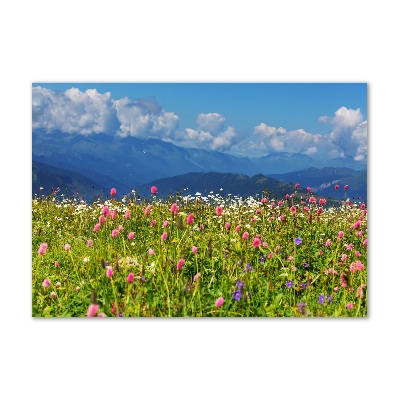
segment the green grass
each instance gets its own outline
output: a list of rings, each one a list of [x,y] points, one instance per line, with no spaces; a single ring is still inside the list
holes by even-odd
[[[210,195],[205,201],[188,197],[178,197],[179,214],[170,213],[171,202],[163,203],[154,198],[148,203],[131,199],[123,202],[111,201],[89,205],[73,200],[58,201],[49,197],[32,200],[32,316],[37,317],[84,317],[93,301],[99,305],[99,312],[109,317],[121,314],[125,317],[135,316],[208,317],[315,317],[319,316],[362,317],[367,315],[367,214],[359,205],[347,205],[340,208],[326,208],[318,215],[318,205],[302,202],[295,197],[271,207],[271,199],[264,203],[250,198],[243,201]],[[98,223],[105,203],[111,211],[118,210],[115,219],[110,215],[95,234],[93,228]],[[239,280],[244,283],[239,301],[233,298]],[[37,254],[41,243],[48,243],[46,254]],[[190,213],[194,213],[194,222],[189,225],[185,222]],[[216,307],[215,302],[221,296],[225,301],[221,307]],[[257,234],[262,244],[254,248],[253,242]],[[216,208],[220,204],[223,208],[222,216],[217,216]],[[177,262],[184,258],[183,269],[177,270]],[[41,283],[47,278],[52,283],[46,289]],[[134,282],[127,282],[128,273],[134,273]],[[112,237],[112,230],[123,228],[116,237]],[[106,272],[110,266],[113,270],[112,278],[108,278]],[[150,214],[145,216],[146,205],[151,205]],[[129,232],[135,232],[134,240],[128,239]],[[301,244],[295,245],[294,238],[301,238]],[[162,233],[167,232],[167,240],[161,240]],[[248,239],[242,239],[243,232],[248,232]],[[130,219],[125,218],[126,210],[130,211]],[[341,230],[345,235],[339,240],[338,234]],[[193,245],[199,249],[195,255],[192,250]],[[353,227],[363,217],[359,228]],[[67,243],[72,247],[69,251],[64,250]],[[90,248],[87,244],[89,239],[94,242]],[[194,280],[195,274],[200,274],[199,280]],[[296,207],[293,215],[289,207]],[[154,249],[154,255],[149,254],[149,249]],[[225,223],[230,223],[230,229],[226,229]],[[352,244],[352,249],[345,247]]]

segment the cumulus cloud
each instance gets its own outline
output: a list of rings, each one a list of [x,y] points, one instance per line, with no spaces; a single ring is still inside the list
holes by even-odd
[[[268,149],[269,151],[278,152],[287,152],[296,153],[298,152],[308,154],[314,154],[318,152],[318,143],[322,140],[322,135],[309,133],[301,129],[289,131],[281,127],[278,128],[262,123],[254,128],[254,134],[260,138],[260,147]]]
[[[367,157],[367,121],[363,121],[363,116],[359,109],[355,110],[342,107],[336,111],[334,117],[323,116],[318,119],[322,122],[333,124],[333,129],[329,137],[332,145],[331,156],[350,157],[357,161],[365,161]]]
[[[355,110],[342,107],[335,112],[334,117],[324,116],[319,117],[319,121],[333,125],[332,131],[327,134],[316,134],[307,132],[303,129],[299,129],[288,131],[282,127],[278,128],[262,123],[255,127],[253,132],[254,136],[258,138],[260,142],[248,142],[248,149],[257,151],[257,148],[266,152],[279,152],[300,153],[317,158],[337,158],[350,157],[357,161],[365,161],[367,157],[367,121],[363,121],[363,116],[359,109]]]
[[[342,107],[336,111],[334,117],[322,116],[318,118],[320,122],[330,123],[338,128],[355,128],[358,124],[362,122],[363,116],[359,107],[357,110],[351,109],[347,109],[346,107]]]
[[[162,109],[154,99],[144,100],[146,99],[138,99],[136,102],[126,97],[121,99],[113,101],[117,112],[117,116],[120,122],[120,126],[118,134],[123,137],[129,136],[142,137],[149,137],[163,139],[168,139],[171,134],[175,131],[178,125],[179,117],[172,112],[167,112]]]
[[[186,147],[198,147],[222,152],[231,150],[233,146],[240,142],[244,138],[245,134],[239,134],[232,126],[224,127],[225,118],[221,114],[215,113],[211,113],[205,114],[203,113],[198,115],[196,121],[198,125],[196,129],[188,128],[182,131],[176,131],[173,136],[172,141],[178,145]]]
[[[65,93],[49,90],[39,86],[33,87],[32,94],[32,125],[33,129],[42,129],[49,131],[60,130],[67,133],[80,133],[86,135],[103,132],[108,132],[116,129],[119,125],[115,109],[112,103],[111,95],[109,92],[102,94],[98,93],[96,89],[92,89],[82,92],[78,89],[74,88],[69,89]]]

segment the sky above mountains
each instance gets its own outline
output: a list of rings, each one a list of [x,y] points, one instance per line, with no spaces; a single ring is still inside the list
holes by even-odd
[[[155,138],[174,143],[179,146],[209,149],[237,155],[260,156],[273,152],[301,153],[317,159],[348,157],[365,164],[367,156],[367,85],[363,83],[297,83],[115,83],[33,83],[32,88],[32,128],[50,132],[57,130],[72,134],[92,135],[102,133],[124,137]]]

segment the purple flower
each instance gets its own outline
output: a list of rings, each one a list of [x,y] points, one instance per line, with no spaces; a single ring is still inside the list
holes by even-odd
[[[306,303],[302,302],[301,301],[298,305],[299,311],[301,313],[305,313],[306,305]]]
[[[318,298],[318,303],[321,305],[323,305],[324,301],[325,298],[323,294]]]
[[[265,257],[263,254],[260,259],[260,262],[263,263],[265,262]]]
[[[147,280],[144,275],[143,277],[142,275],[141,280],[143,281],[147,281]]]
[[[328,294],[327,296],[327,300],[330,305],[332,303],[332,299],[331,295]]]
[[[232,296],[234,300],[239,301],[241,298],[242,294],[241,290],[236,290],[233,295],[234,296]]]
[[[121,317],[123,317],[123,313],[121,312],[119,312],[118,316]]]
[[[243,281],[239,280],[236,282],[236,284],[239,290],[242,290],[245,284]]]
[[[286,282],[286,286],[289,290],[294,284],[293,281],[289,280]]]
[[[301,285],[302,289],[306,290],[304,289],[306,289],[308,284],[306,283],[302,283]]]
[[[306,268],[309,266],[307,263],[303,263],[303,267]]]
[[[294,241],[294,242],[296,245],[300,245],[302,243],[302,239],[298,237],[299,238],[295,238]]]

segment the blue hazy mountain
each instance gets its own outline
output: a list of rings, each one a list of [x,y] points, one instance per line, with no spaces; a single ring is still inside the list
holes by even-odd
[[[82,174],[93,182],[97,186],[108,188],[115,187],[118,193],[129,193],[133,188],[158,179],[171,177],[193,172],[214,172],[240,174],[251,176],[262,174],[266,176],[290,173],[317,166],[324,167],[330,166],[334,167],[351,166],[354,170],[366,168],[361,165],[350,159],[327,160],[322,163],[318,163],[310,157],[302,154],[280,153],[273,153],[260,157],[241,157],[210,150],[179,147],[171,143],[155,139],[144,139],[132,137],[122,138],[116,135],[96,134],[91,135],[69,134],[58,131],[47,133],[41,130],[32,131],[32,160],[54,167]],[[304,185],[310,186],[309,182]]]

